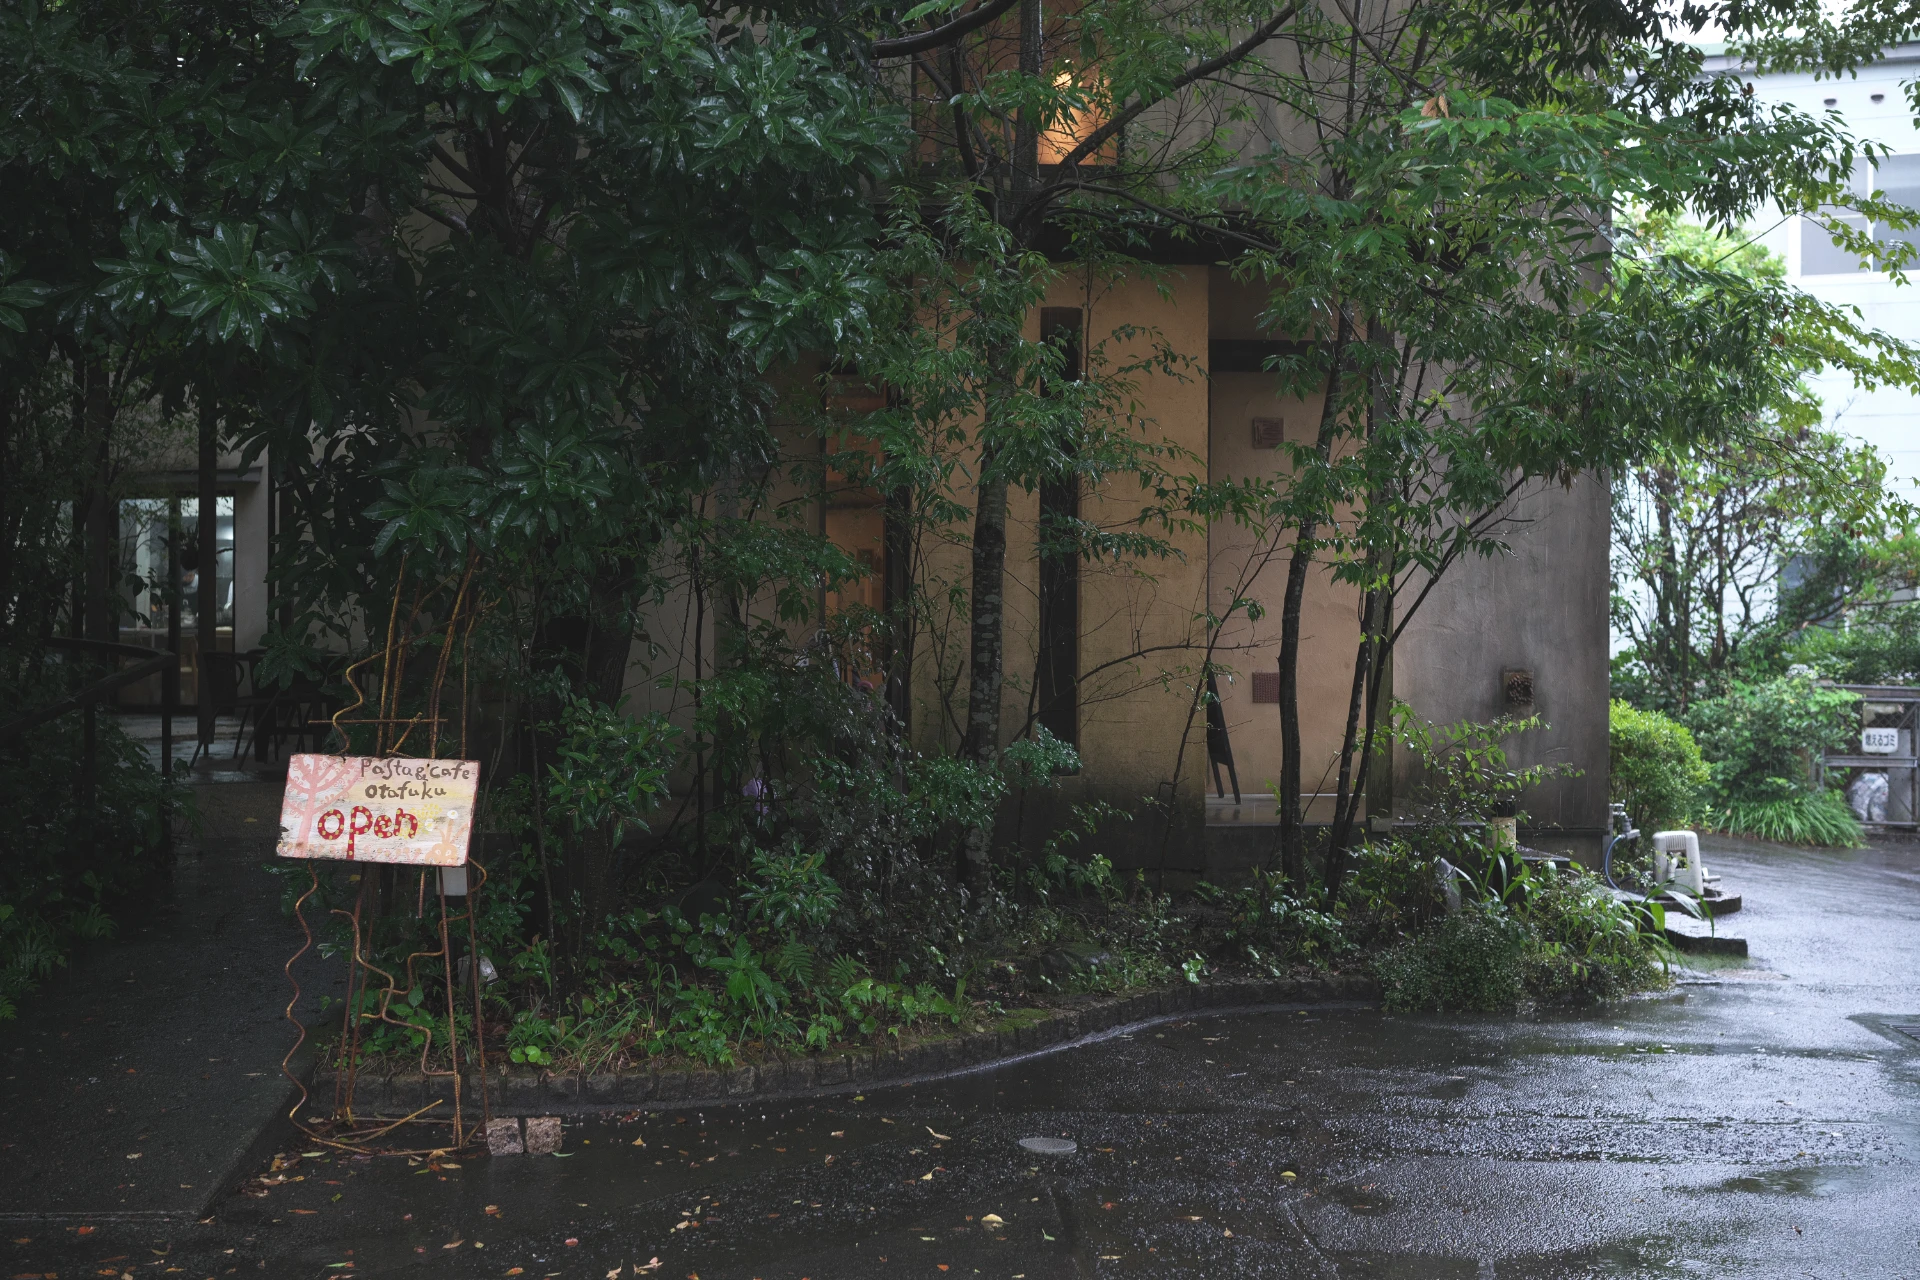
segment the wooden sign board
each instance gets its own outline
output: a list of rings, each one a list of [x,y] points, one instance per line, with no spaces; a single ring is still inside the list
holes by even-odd
[[[277,856],[428,866],[460,866],[466,862],[473,824],[479,766],[477,761],[299,755],[290,757]]]
[[[1284,419],[1276,417],[1254,417],[1251,421],[1252,447],[1257,450],[1278,448],[1285,441],[1285,428]]]

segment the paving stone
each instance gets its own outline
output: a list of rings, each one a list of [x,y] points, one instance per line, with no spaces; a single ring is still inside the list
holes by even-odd
[[[525,1153],[532,1155],[551,1154],[561,1149],[563,1132],[561,1117],[555,1116],[526,1117],[524,1124]]]
[[[521,1122],[517,1117],[495,1117],[486,1128],[485,1133],[490,1154],[497,1156],[524,1154],[525,1150]]]

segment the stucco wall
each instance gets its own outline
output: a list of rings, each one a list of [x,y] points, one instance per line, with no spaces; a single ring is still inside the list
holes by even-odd
[[[1489,559],[1473,558],[1456,565],[1413,619],[1395,655],[1394,694],[1427,721],[1489,720],[1507,711],[1502,672],[1529,669],[1534,675],[1534,709],[1549,727],[1512,740],[1508,747],[1514,764],[1555,763],[1576,767],[1580,776],[1551,779],[1521,800],[1530,817],[1528,844],[1595,854],[1605,822],[1608,785],[1608,607],[1609,491],[1604,479],[1590,474],[1577,477],[1570,488],[1544,485],[1517,504],[1508,534],[1510,553]],[[1404,815],[1417,779],[1417,762],[1403,748],[1396,751],[1396,809]]]

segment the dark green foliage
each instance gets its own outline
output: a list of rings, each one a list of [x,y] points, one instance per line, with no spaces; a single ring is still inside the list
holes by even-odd
[[[1700,750],[1687,727],[1656,711],[1642,711],[1616,698],[1609,708],[1609,781],[1613,800],[1624,804],[1634,824],[1647,833],[1684,827],[1699,803],[1699,792],[1710,776]]]
[[[1379,958],[1374,968],[1383,985],[1383,1004],[1391,1011],[1436,1010],[1479,1012],[1511,1012],[1524,993],[1523,961],[1528,941],[1525,930],[1496,904],[1475,904],[1442,918],[1429,929]]]
[[[1847,684],[1913,684],[1920,681],[1920,605],[1896,604],[1858,610],[1841,624],[1829,627],[1810,627],[1796,634],[1784,652],[1785,659],[1808,666],[1821,678]]]
[[[96,780],[93,803],[83,810],[73,794],[81,771],[82,717],[77,711],[35,729],[29,739],[0,747],[0,803],[13,818],[0,831],[0,1022],[12,1017],[19,997],[64,964],[77,944],[113,936],[116,926],[111,912],[168,872],[171,854],[162,840],[163,782],[140,748],[108,714],[98,720],[95,758]],[[63,687],[48,679],[8,687],[4,705],[25,706],[54,700]],[[191,804],[177,788],[173,793],[174,822],[183,829],[191,825]]]
[[[1615,900],[1590,872],[1534,872],[1524,877],[1524,889],[1504,902],[1491,899],[1470,900],[1458,911],[1444,916],[1374,962],[1388,1009],[1487,1012],[1511,1011],[1523,998],[1545,1005],[1591,1004],[1642,990],[1661,981],[1667,952],[1654,919],[1641,908]]]
[[[1693,736],[1711,764],[1706,799],[1723,815],[1719,825],[1731,825],[1735,811],[1760,814],[1747,806],[1795,800],[1816,794],[1811,764],[1819,753],[1849,746],[1859,726],[1859,696],[1836,689],[1824,689],[1806,677],[1786,676],[1753,685],[1734,685],[1723,698],[1706,700],[1692,709]]]
[[[1346,900],[1349,912],[1387,949],[1375,963],[1390,1008],[1489,1011],[1510,1009],[1523,998],[1550,1005],[1588,1003],[1617,997],[1659,983],[1667,947],[1652,915],[1615,899],[1593,874],[1578,868],[1563,872],[1529,863],[1495,841],[1487,824],[1497,805],[1510,805],[1547,770],[1511,770],[1499,741],[1536,723],[1503,721],[1452,726],[1444,735],[1403,715],[1402,733],[1427,762],[1419,825],[1407,838],[1384,842],[1359,857]],[[1448,912],[1442,885],[1450,882],[1460,909]]]

